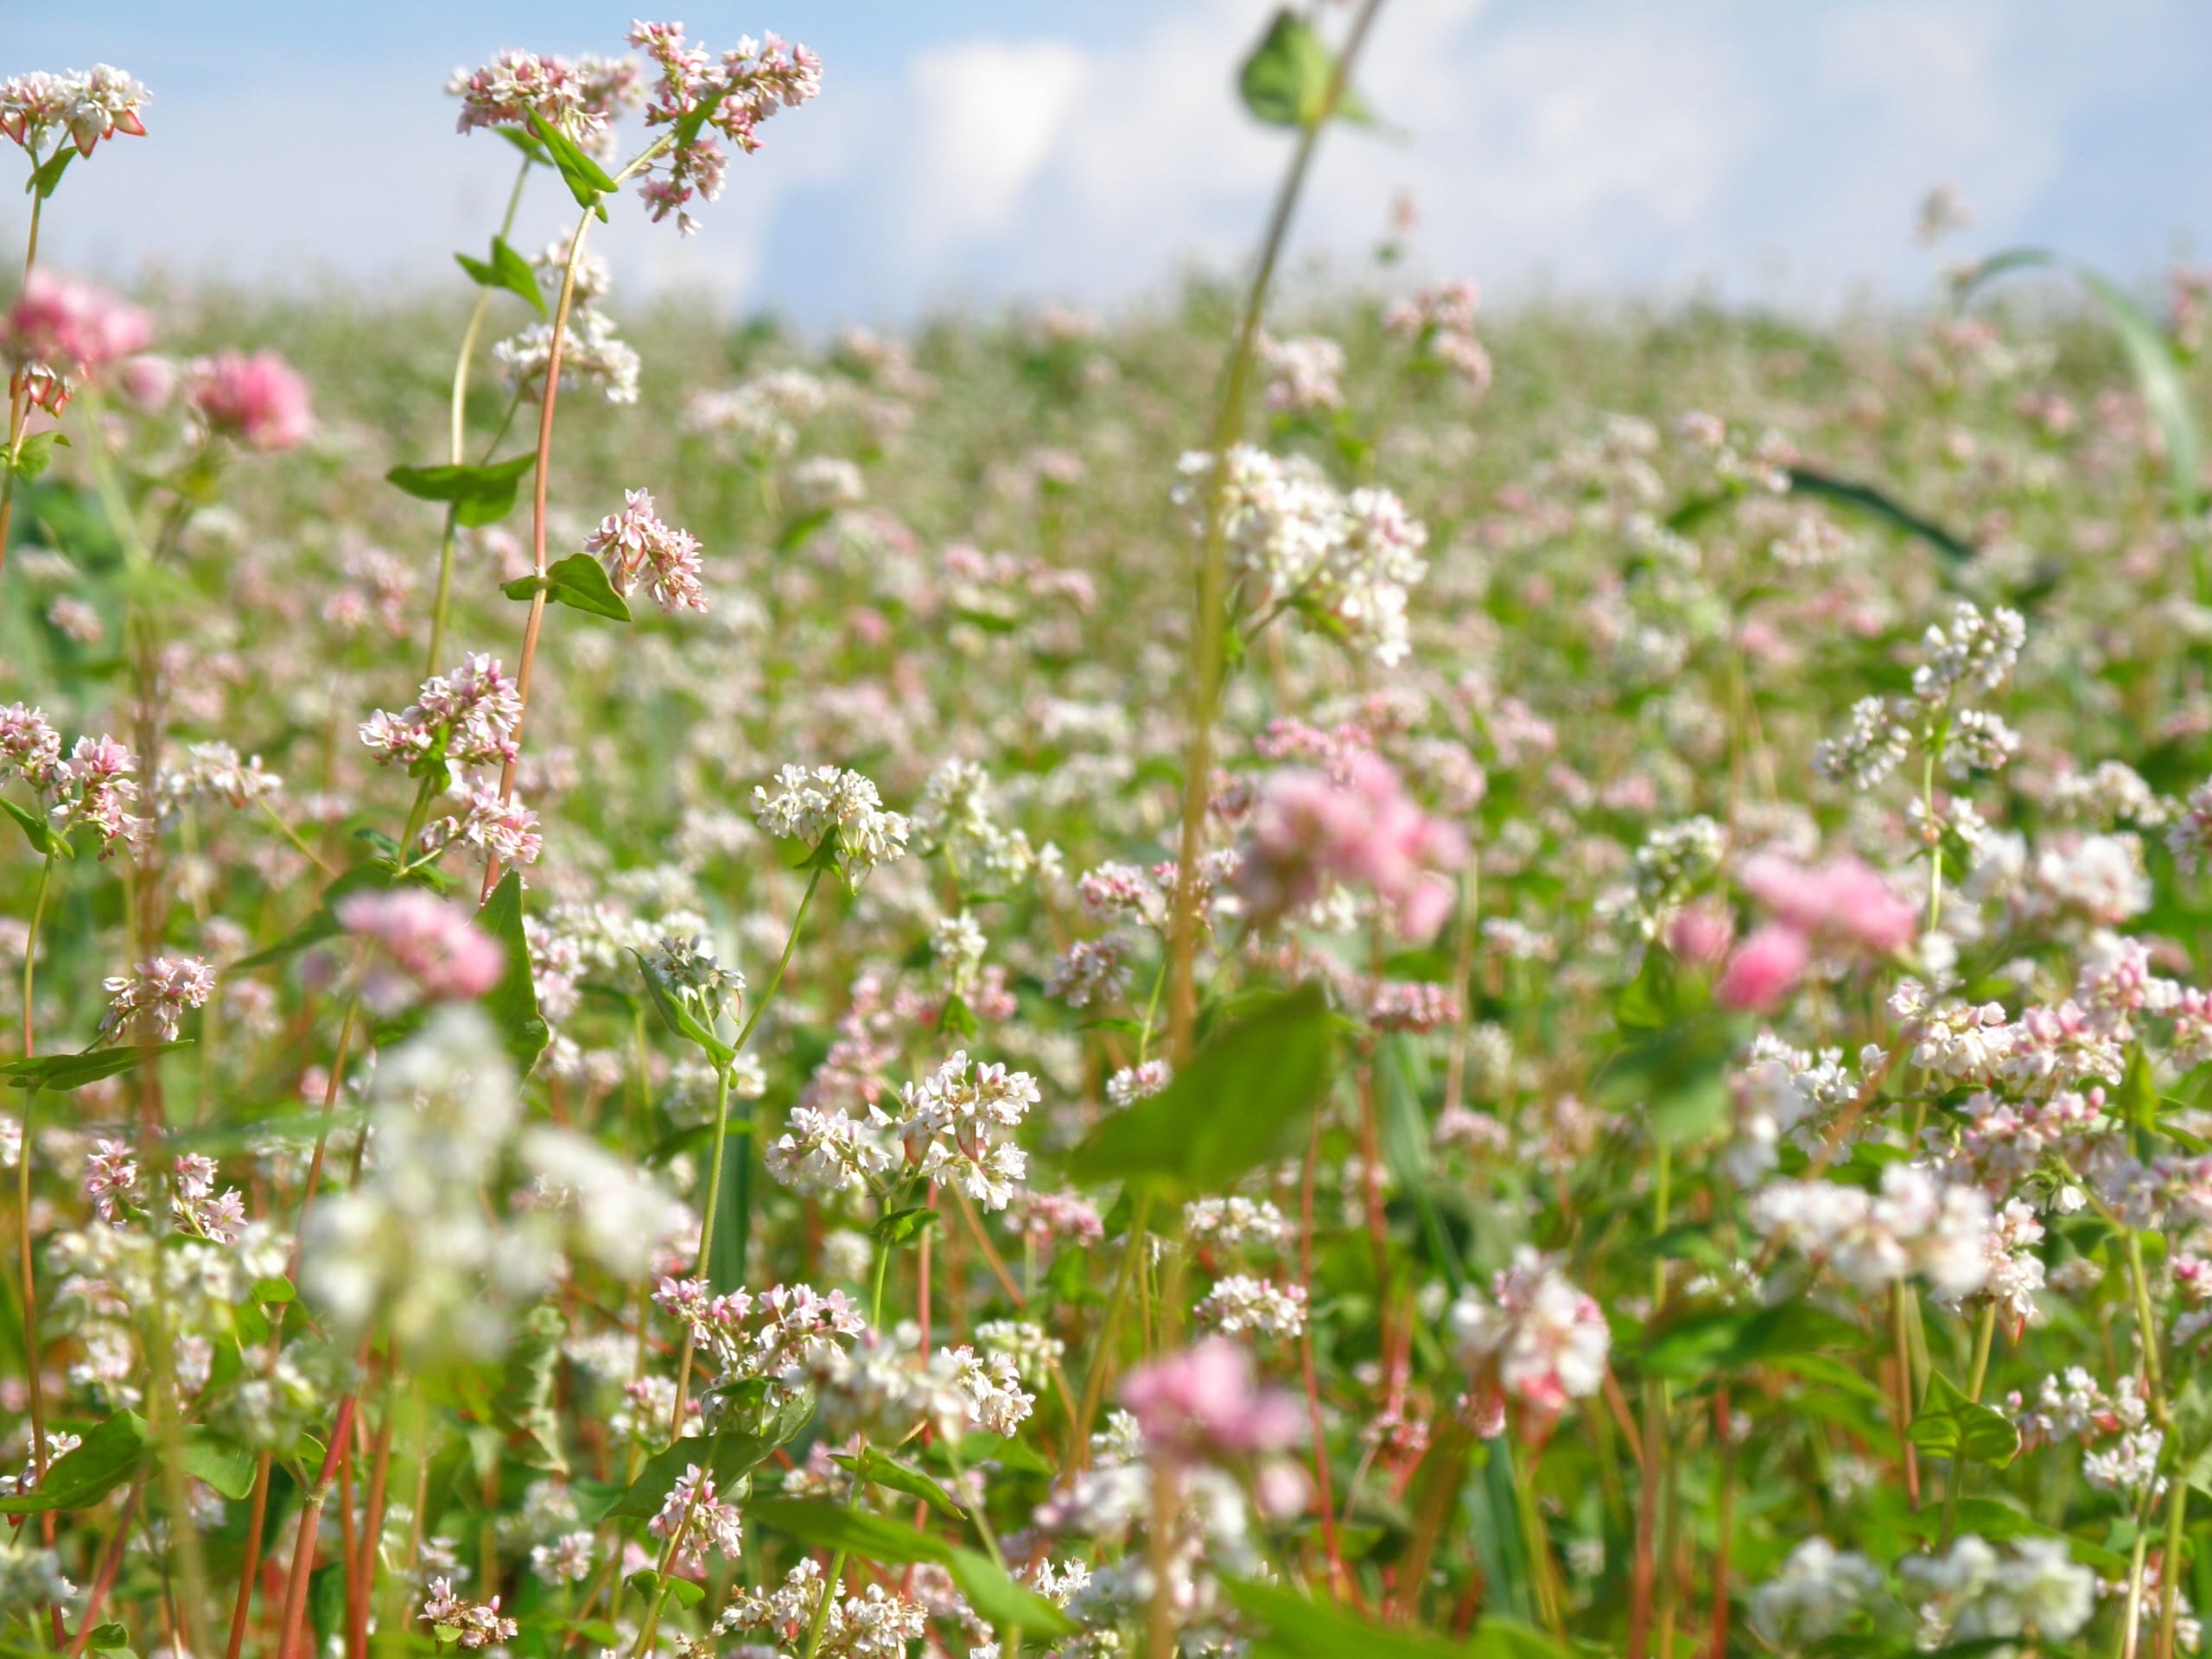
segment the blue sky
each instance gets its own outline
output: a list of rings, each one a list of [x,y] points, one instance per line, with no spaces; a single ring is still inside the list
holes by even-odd
[[[1673,294],[1700,287],[1737,297],[1821,307],[1859,293],[1919,296],[1943,259],[2024,240],[2055,245],[2145,282],[2176,254],[2212,255],[2212,130],[2200,73],[2212,60],[2212,7],[2195,0],[1389,0],[1360,80],[1395,131],[1332,135],[1299,224],[1300,259],[1355,272],[1401,190],[1419,204],[1414,271],[1476,278],[1488,293]],[[769,124],[764,152],[734,162],[729,190],[688,242],[625,206],[601,237],[620,291],[680,290],[718,308],[772,306],[808,325],[900,321],[937,305],[1052,298],[1108,308],[1157,292],[1181,264],[1232,261],[1251,245],[1287,143],[1241,117],[1230,88],[1236,63],[1271,10],[1266,0],[766,0],[680,9],[706,45],[770,28],[815,47],[826,63],[823,99]],[[294,283],[448,281],[452,249],[480,247],[503,202],[512,153],[486,135],[456,136],[443,79],[507,43],[567,53],[618,50],[628,11],[573,0],[33,3],[0,0],[0,73],[116,62],[153,87],[152,136],[105,148],[58,197],[48,245],[58,264],[117,272],[141,265]],[[1910,242],[1915,204],[1935,181],[1953,180],[1978,214],[1973,231],[1934,255]],[[533,247],[565,228],[564,199],[546,181],[527,206],[518,243]],[[0,192],[0,227],[20,235],[19,198]]]

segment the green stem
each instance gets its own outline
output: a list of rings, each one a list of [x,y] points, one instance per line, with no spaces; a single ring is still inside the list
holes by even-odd
[[[1120,1319],[1127,1302],[1147,1236],[1153,1201],[1149,1190],[1139,1194],[1131,1218],[1130,1229],[1116,1281],[1098,1332],[1081,1402],[1071,1428],[1064,1473],[1083,1466],[1087,1459],[1090,1427],[1103,1399],[1107,1374],[1113,1363],[1113,1343]]]
[[[38,1090],[34,1087],[24,1091],[17,1160],[17,1216],[24,1338],[32,1429],[34,1469],[42,1480],[47,1469],[47,1446],[31,1220],[32,1110]],[[56,855],[50,850],[44,856],[36,886],[34,909],[25,946],[22,1001],[22,1054],[26,1060],[34,1057],[34,994],[36,953]]]
[[[1985,1382],[1997,1316],[1994,1300],[1985,1301],[1977,1319],[1973,1362],[1967,1393],[1970,1400],[1978,1402]],[[1945,1495],[1938,1548],[1948,1549],[1953,1538],[1956,1508],[1965,1478],[1961,1459],[1954,1456],[1947,1465]]]
[[[1177,877],[1169,939],[1170,1058],[1179,1066],[1188,1063],[1195,1039],[1197,1007],[1195,964],[1199,925],[1199,867],[1212,764],[1212,727],[1219,702],[1224,664],[1223,610],[1227,594],[1225,499],[1230,451],[1243,429],[1245,404],[1266,301],[1295,207],[1322,135],[1343,98],[1355,60],[1380,8],[1381,0],[1365,0],[1353,21],[1315,117],[1301,127],[1292,163],[1278,193],[1245,301],[1237,336],[1226,368],[1223,395],[1211,434],[1212,469],[1207,485],[1205,530],[1199,566],[1192,641],[1193,672]]]

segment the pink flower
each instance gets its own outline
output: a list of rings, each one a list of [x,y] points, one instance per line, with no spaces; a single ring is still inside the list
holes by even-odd
[[[1733,937],[1733,922],[1726,906],[1715,901],[1705,899],[1692,903],[1678,912],[1668,927],[1667,943],[1673,955],[1681,962],[1708,967],[1719,963],[1726,954]]]
[[[1276,1450],[1294,1443],[1302,1431],[1304,1417],[1297,1400],[1283,1391],[1255,1388],[1245,1350],[1217,1336],[1133,1370],[1123,1381],[1120,1395],[1152,1444],[1177,1456],[1198,1457],[1212,1453],[1242,1454]]]
[[[291,448],[309,435],[314,425],[307,383],[277,355],[265,350],[249,357],[229,352],[195,365],[192,400],[212,431],[233,439],[257,451],[271,452]]]
[[[1917,931],[1917,912],[1878,873],[1856,857],[1846,855],[1814,868],[1803,867],[1783,854],[1765,850],[1746,860],[1739,874],[1740,884],[1783,923],[1815,939],[1847,944],[1876,955],[1891,955],[1911,942]]]
[[[18,367],[44,369],[44,386],[32,400],[58,414],[73,389],[68,382],[92,374],[143,350],[152,341],[153,324],[149,315],[98,285],[35,269],[0,327],[0,351]]]
[[[505,968],[505,954],[499,944],[482,931],[467,911],[418,888],[404,888],[385,893],[365,892],[348,896],[337,906],[336,916],[343,929],[376,946],[376,957],[363,977],[362,997],[374,1009],[388,1017],[419,999],[461,999],[481,995],[498,982]]]
[[[709,604],[700,583],[700,543],[688,531],[666,525],[658,518],[653,498],[645,489],[626,490],[624,511],[607,516],[584,542],[584,551],[602,560],[611,587],[626,598],[643,575],[648,590],[665,611],[707,611]]]
[[[1805,935],[1786,924],[1770,924],[1755,931],[1735,950],[1714,989],[1715,999],[1724,1007],[1741,1011],[1764,1013],[1777,1006],[1795,988],[1808,965],[1810,951]]]
[[[1236,885],[1252,907],[1254,922],[1264,925],[1320,897],[1330,880],[1371,888],[1403,936],[1420,942],[1433,935],[1453,902],[1452,884],[1440,873],[1458,868],[1466,858],[1465,841],[1455,825],[1428,817],[1404,791],[1395,771],[1379,757],[1361,752],[1347,757],[1341,783],[1321,772],[1298,768],[1275,772],[1264,783],[1254,817],[1253,841],[1236,872]]]

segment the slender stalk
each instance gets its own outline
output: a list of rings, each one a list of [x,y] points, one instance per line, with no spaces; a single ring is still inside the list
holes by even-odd
[[[551,440],[567,329],[574,302],[576,274],[594,214],[588,208],[581,216],[572,238],[549,341],[548,357],[541,393],[541,411],[533,486],[532,548],[534,573],[542,582],[531,598],[517,677],[518,710],[512,734],[514,744],[502,767],[499,796],[502,807],[511,803],[538,641],[547,602],[547,590],[541,583],[547,573],[546,524]],[[502,871],[497,856],[487,856],[486,873],[479,904],[488,900]]]
[[[27,376],[20,372],[11,378],[10,390],[8,442],[4,465],[0,465],[0,574],[4,570],[16,476],[16,465],[21,454],[29,410],[29,387]],[[22,279],[26,286],[35,263],[44,196],[34,188]]]
[[[475,346],[493,295],[493,289],[480,286],[460,346],[452,384],[449,416],[449,462],[460,466],[466,460],[466,406]],[[429,645],[424,673],[426,678],[436,674],[442,662],[458,525],[454,511],[449,508],[444,524]],[[533,160],[525,156],[518,172],[498,237],[502,242],[510,235]]]
[[[730,1064],[716,1067],[715,1115],[708,1191],[702,1215],[695,1273],[702,1280],[707,1276],[724,1163],[730,1086]],[[680,1438],[688,1396],[688,1388],[695,1357],[696,1329],[687,1324],[671,1422],[671,1433]]]
[[[16,1198],[19,1260],[35,1471],[42,1481],[48,1460],[42,1381],[42,1357],[39,1334],[31,1214],[32,1112],[38,1090],[25,1090],[17,1158]],[[36,955],[55,857],[50,850],[43,859],[36,887],[33,913],[25,945],[22,995],[22,1056],[28,1060],[35,1056],[34,993]]]
[[[1149,1191],[1140,1194],[1131,1217],[1130,1228],[1116,1279],[1097,1334],[1080,1405],[1072,1427],[1063,1475],[1070,1474],[1087,1465],[1090,1425],[1102,1402],[1108,1372],[1112,1367],[1114,1338],[1128,1297],[1146,1237],[1154,1201]]]
[[[317,1530],[340,1459],[346,1457],[358,1403],[358,1393],[348,1393],[340,1402],[319,1477],[307,1495],[299,1517],[276,1659],[291,1659],[299,1647],[306,1610],[307,1592],[315,1559]]]
[[[1968,1391],[1968,1399],[1978,1402],[1986,1378],[1996,1320],[1996,1306],[1993,1300],[1985,1301],[1978,1317]],[[1965,1474],[1960,1459],[1955,1456],[1947,1464],[1945,1494],[1940,1533],[1939,1549],[1948,1549],[1953,1539],[1956,1509]]]
[[[1352,22],[1315,119],[1302,126],[1290,167],[1277,194],[1243,307],[1238,334],[1225,372],[1222,399],[1211,433],[1212,463],[1193,626],[1191,722],[1169,950],[1170,1058],[1179,1065],[1187,1062],[1194,1042],[1197,1007],[1195,963],[1199,924],[1199,867],[1212,764],[1213,725],[1224,679],[1223,610],[1227,598],[1224,496],[1230,449],[1242,429],[1245,403],[1266,302],[1294,211],[1320,139],[1347,87],[1351,69],[1379,10],[1382,0],[1364,0]]]

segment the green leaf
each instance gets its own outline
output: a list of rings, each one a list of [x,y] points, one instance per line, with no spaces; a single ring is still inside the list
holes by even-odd
[[[478,286],[504,289],[526,301],[543,316],[549,315],[546,303],[531,265],[500,237],[493,237],[488,260],[480,261],[458,252],[453,257]]]
[[[65,171],[79,153],[72,143],[64,143],[58,146],[54,153],[32,174],[26,186],[27,192],[34,192],[40,200],[50,199],[57,188]]]
[[[896,1248],[918,1243],[924,1233],[940,1221],[939,1212],[927,1206],[917,1206],[891,1212],[880,1218],[870,1229],[870,1235],[877,1243],[887,1248]]]
[[[130,1639],[125,1627],[119,1623],[110,1622],[95,1627],[82,1636],[81,1643],[85,1648],[99,1652],[112,1652],[127,1648]]]
[[[26,482],[35,481],[46,471],[51,461],[53,450],[57,446],[68,447],[68,439],[58,429],[25,435],[21,439],[13,465],[16,474]]]
[[[757,1381],[730,1390],[721,1425],[714,1434],[681,1439],[647,1461],[634,1481],[604,1510],[604,1515],[647,1520],[658,1513],[676,1479],[694,1464],[709,1471],[723,1495],[734,1500],[738,1484],[779,1448],[797,1437],[812,1416],[815,1403],[810,1392],[785,1396],[772,1407]]]
[[[953,1548],[944,1565],[972,1609],[1001,1634],[1016,1628],[1024,1633],[1050,1639],[1077,1634],[1077,1627],[1063,1611],[1020,1583],[983,1554],[962,1548]]]
[[[1614,995],[1613,1010],[1617,1024],[1624,1033],[1649,1033],[1683,1021],[1705,1011],[1711,1001],[1702,980],[1685,969],[1669,952],[1655,945],[1647,948],[1637,976]]]
[[[671,1033],[699,1047],[717,1069],[727,1066],[734,1057],[734,1049],[720,1039],[671,984],[657,963],[640,950],[632,950],[639,964],[653,1005]]]
[[[0,1515],[23,1515],[55,1511],[73,1511],[86,1509],[129,1480],[138,1469],[149,1444],[146,1421],[127,1410],[107,1420],[86,1434],[79,1446],[51,1464],[41,1484],[30,1493],[0,1498]]]
[[[522,480],[532,473],[537,457],[531,452],[488,465],[443,465],[394,467],[386,473],[386,480],[416,499],[451,504],[456,524],[475,528],[498,522],[514,508]]]
[[[833,1460],[873,1484],[916,1497],[943,1515],[955,1520],[964,1520],[968,1514],[944,1486],[924,1471],[872,1446],[857,1454],[832,1453]]]
[[[841,1551],[880,1563],[930,1562],[948,1565],[954,1546],[898,1521],[845,1508],[842,1504],[815,1500],[756,1497],[746,1509],[747,1519],[810,1548]]]
[[[1171,1194],[1192,1195],[1224,1190],[1237,1176],[1279,1154],[1287,1135],[1303,1124],[1330,1087],[1333,1068],[1333,1022],[1320,988],[1310,984],[1235,1023],[1210,1040],[1163,1090],[1109,1118],[1071,1154],[1070,1169],[1077,1179],[1092,1183],[1117,1179],[1152,1185]]]
[[[254,1483],[256,1457],[251,1452],[219,1439],[205,1428],[196,1426],[186,1427],[180,1463],[186,1471],[228,1499],[243,1500],[251,1494]]]
[[[74,850],[62,836],[54,830],[42,817],[4,798],[0,798],[0,809],[18,823],[34,851],[42,856],[75,857]]]
[[[1806,467],[1794,467],[1788,469],[1792,493],[1819,497],[1856,509],[1925,541],[1954,563],[1964,563],[1974,556],[1974,549],[1948,531],[1905,507],[1869,485],[1834,477]]]
[[[1850,1326],[1796,1300],[1770,1307],[1701,1309],[1673,1319],[1648,1334],[1634,1358],[1643,1375],[1694,1382],[1738,1371],[1758,1361],[1797,1354],[1821,1344],[1847,1340],[1855,1333]]]
[[[679,150],[686,149],[696,143],[706,123],[731,89],[733,83],[726,79],[714,90],[678,118],[674,125],[673,135],[676,148]]]
[[[551,565],[543,578],[528,575],[502,585],[501,592],[512,600],[529,601],[543,589],[553,601],[595,615],[626,622],[633,620],[626,601],[615,592],[601,564],[589,555],[579,551]]]
[[[1309,23],[1287,7],[1278,11],[1261,41],[1242,66],[1238,87],[1247,110],[1260,120],[1271,125],[1310,129],[1319,125],[1325,115],[1329,92],[1337,72],[1337,60]],[[1333,115],[1351,124],[1372,124],[1372,115],[1348,85],[1342,89]]]
[[[288,1305],[296,1299],[296,1292],[289,1280],[282,1276],[269,1276],[257,1280],[251,1287],[251,1294],[255,1302],[266,1305]]]
[[[0,1077],[5,1077],[10,1088],[64,1093],[129,1071],[148,1058],[190,1044],[173,1043],[107,1048],[18,1060],[0,1066]]]
[[[1287,1589],[1224,1576],[1220,1582],[1224,1592],[1248,1621],[1267,1631],[1263,1652],[1295,1659],[1463,1659],[1468,1650],[1457,1643],[1417,1632],[1377,1626],[1331,1603],[1309,1599]]]
[[[2070,272],[2095,301],[2119,339],[2146,410],[2161,433],[2167,454],[2175,512],[2184,519],[2194,516],[2202,505],[2200,481],[2203,446],[2182,367],[2164,332],[2122,290],[2094,270],[2050,251],[2030,247],[2005,251],[1982,261],[1958,292],[1959,303],[1993,279],[2016,270],[2042,267]]]
[[[1673,1145],[1700,1140],[1718,1132],[1726,1122],[1730,1108],[1725,1068],[1740,1038],[1738,1020],[1708,1014],[1666,1027],[1618,1051],[1602,1065],[1593,1085],[1598,1099],[1611,1110],[1624,1112],[1645,1109],[1654,1137]]]
[[[550,1032],[537,1008],[524,927],[520,872],[510,869],[503,878],[478,917],[481,926],[506,948],[507,964],[500,981],[482,998],[482,1006],[503,1035],[518,1075],[526,1075],[550,1039]]]
[[[945,1567],[978,1614],[1001,1628],[1018,1626],[1026,1634],[1053,1638],[1073,1634],[1077,1628],[1063,1611],[1020,1585],[984,1556],[923,1533],[902,1522],[817,1500],[757,1498],[746,1509],[748,1520],[814,1548],[837,1550],[878,1563],[933,1562]]]
[[[1914,1446],[1931,1454],[2002,1468],[2009,1465],[2019,1449],[2019,1433],[2012,1421],[1993,1408],[1972,1401],[1939,1372],[1931,1375],[1927,1395],[1906,1436]]]
[[[2118,1086],[2107,1098],[2107,1110],[2139,1131],[2147,1133],[2158,1131],[2160,1098],[2145,1049],[2139,1040],[2132,1046],[2126,1068]]]
[[[704,1586],[691,1580],[671,1575],[665,1577],[652,1568],[640,1568],[629,1575],[626,1581],[629,1586],[650,1597],[664,1586],[667,1598],[681,1609],[689,1609],[699,1604],[704,1599]]]
[[[603,222],[607,215],[600,197],[619,188],[614,180],[559,129],[545,122],[535,110],[525,110],[528,124],[580,207],[595,211]]]
[[[531,1309],[520,1322],[507,1354],[495,1408],[499,1424],[511,1433],[520,1461],[529,1467],[563,1476],[569,1472],[554,1402],[555,1381],[569,1322],[556,1306],[544,1303]]]

